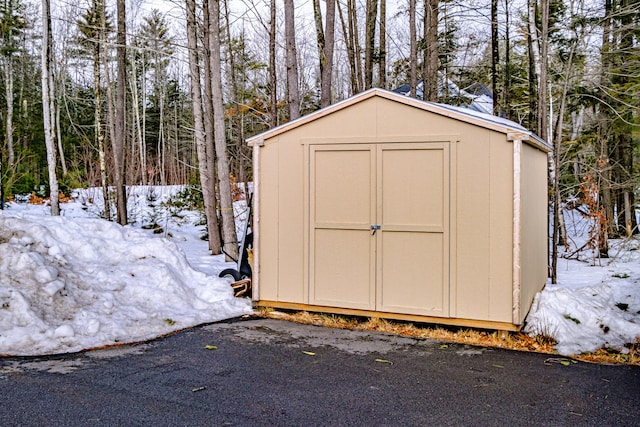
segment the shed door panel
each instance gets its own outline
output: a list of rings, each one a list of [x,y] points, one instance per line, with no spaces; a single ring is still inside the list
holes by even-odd
[[[310,245],[310,290],[309,299],[311,304],[360,309],[374,309],[375,290],[371,285],[375,279],[375,253],[370,233],[370,228],[375,207],[375,169],[374,154],[369,145],[339,145],[311,147],[310,182],[310,222],[311,226]]]
[[[423,144],[384,144],[379,147],[377,169],[380,185],[378,189],[379,209],[378,215],[381,227],[381,234],[378,238],[378,255],[377,310],[403,313],[442,316],[449,316],[449,261],[448,257],[449,171],[448,144],[440,143]]]
[[[449,179],[448,143],[396,144],[326,145],[310,147],[310,215],[309,304],[413,314],[449,316],[449,261],[448,257]],[[372,234],[371,226],[379,226],[379,230]]]

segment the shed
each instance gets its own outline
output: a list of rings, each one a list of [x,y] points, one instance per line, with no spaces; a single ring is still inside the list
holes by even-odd
[[[457,107],[421,101],[380,89],[372,89],[247,140],[253,148],[254,176],[254,242],[253,301],[258,306],[337,313],[517,331],[522,324],[536,293],[542,289],[547,279],[547,155],[550,145],[515,122]]]

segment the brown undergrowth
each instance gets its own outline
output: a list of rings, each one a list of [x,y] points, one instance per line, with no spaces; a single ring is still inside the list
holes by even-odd
[[[424,338],[471,345],[541,353],[552,355],[558,355],[553,347],[556,343],[553,339],[543,336],[531,336],[525,333],[450,327],[391,320],[305,312],[307,311],[277,311],[267,308],[261,308],[258,313],[261,317],[274,318],[300,323],[335,328],[357,330],[376,331],[418,338]],[[573,359],[585,362],[608,364],[624,364],[640,366],[640,339],[635,344],[630,346],[628,355],[613,350],[601,349],[595,352],[571,356]]]
[[[32,192],[29,197],[28,204],[39,205],[46,205],[50,204],[50,197],[42,197],[38,196],[35,192]],[[73,201],[73,198],[59,191],[59,203],[64,203],[68,202]],[[16,202],[16,198],[13,198],[9,201]]]

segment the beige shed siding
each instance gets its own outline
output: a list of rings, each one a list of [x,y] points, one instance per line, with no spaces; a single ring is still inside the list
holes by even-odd
[[[489,189],[491,202],[489,231],[490,249],[489,253],[490,261],[489,292],[489,320],[498,321],[512,321],[513,253],[513,143],[506,140],[505,135],[495,132],[491,132],[491,184]]]
[[[457,146],[457,216],[455,220],[457,237],[456,248],[457,281],[456,288],[456,317],[486,319],[489,315],[489,299],[488,284],[490,267],[488,256],[490,252],[489,240],[490,200],[490,164],[489,131],[479,130],[472,139],[462,137]]]
[[[547,235],[548,226],[547,221],[547,154],[535,148],[523,144],[522,152],[521,185],[521,280],[520,306],[524,308],[520,314],[520,324],[524,321],[536,293],[542,289],[547,279],[548,254]]]
[[[307,123],[303,126],[293,129],[285,134],[287,139],[298,144],[302,141],[309,138],[326,140],[327,144],[329,139],[335,139],[331,143],[336,143],[336,138],[349,142],[354,139],[359,139],[364,140],[376,137],[376,127],[373,121],[377,120],[377,106],[380,100],[376,98],[370,98],[359,103]]]
[[[279,258],[278,254],[279,246],[278,232],[279,220],[279,195],[278,191],[279,179],[279,145],[277,140],[270,140],[270,144],[260,148],[260,158],[261,162],[259,182],[260,200],[259,213],[260,217],[259,256],[260,270],[259,268],[260,297],[264,299],[278,300],[278,279]]]
[[[513,249],[513,145],[503,133],[432,112],[386,95],[366,97],[343,108],[327,111],[299,125],[266,135],[260,153],[259,263],[259,300],[289,304],[309,304],[321,307],[349,307],[412,314],[420,314],[512,324]],[[372,162],[394,143],[415,147],[428,145],[441,147],[446,154],[445,171],[448,163],[449,198],[442,244],[438,243],[436,234],[408,235],[407,246],[397,239],[401,234],[386,234],[387,256],[371,260],[380,265],[371,272],[382,271],[382,264],[395,278],[397,266],[388,264],[395,258],[400,262],[420,261],[420,254],[403,254],[413,238],[417,246],[431,247],[430,258],[438,258],[437,248],[442,247],[446,295],[428,294],[446,305],[432,305],[427,311],[411,308],[411,301],[426,297],[424,290],[408,289],[409,301],[403,295],[383,294],[380,287],[381,279],[363,278],[376,284],[370,291],[372,300],[343,288],[345,282],[356,281],[356,277],[341,277],[338,267],[349,269],[349,260],[331,259],[331,251],[324,250],[318,259],[314,253],[316,240],[348,235],[351,231],[320,224],[316,220],[327,216],[326,205],[316,212],[315,196],[311,195],[316,176],[310,161],[315,161],[315,153],[336,149],[349,150],[349,143],[371,151]],[[546,177],[546,154],[524,144],[522,172],[522,243],[522,306],[526,309],[546,278],[546,272],[528,261],[543,258],[546,267],[546,241],[540,227],[546,231],[546,186],[534,183]],[[314,289],[317,279],[325,284],[342,279],[343,286]],[[411,280],[401,279],[397,286],[417,286]],[[315,263],[323,263],[323,275],[317,275]],[[377,239],[379,245],[385,234],[379,232]],[[379,186],[383,177],[378,175],[375,180]],[[379,208],[373,207],[372,221]],[[417,268],[414,276],[424,275]],[[332,194],[323,193],[329,202]],[[406,221],[415,223],[415,218],[408,217]],[[343,246],[348,252],[348,237]],[[326,270],[329,262],[335,269]],[[319,243],[331,247],[331,242]],[[350,299],[359,303],[354,307]]]
[[[303,151],[298,144],[279,144],[279,172],[278,180],[279,184],[278,193],[279,203],[278,262],[279,270],[278,287],[278,298],[285,301],[298,302],[304,301],[304,289],[300,284],[304,281],[303,272],[304,261],[303,254],[303,230],[303,182],[301,178],[303,173]]]

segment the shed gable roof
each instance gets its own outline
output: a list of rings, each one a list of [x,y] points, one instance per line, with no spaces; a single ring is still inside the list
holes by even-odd
[[[460,107],[423,101],[378,88],[373,88],[332,105],[247,139],[249,145],[258,145],[265,140],[301,126],[305,124],[371,98],[378,97],[406,105],[463,122],[505,134],[511,140],[518,138],[544,151],[551,151],[551,145],[519,124],[509,120]]]

